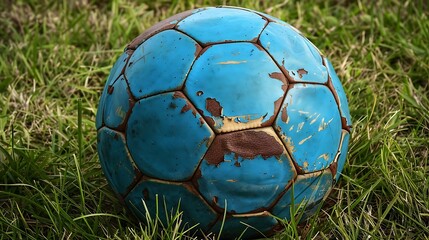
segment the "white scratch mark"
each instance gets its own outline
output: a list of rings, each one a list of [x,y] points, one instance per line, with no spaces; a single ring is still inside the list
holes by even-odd
[[[301,131],[305,123],[306,122],[302,122],[298,124],[297,132]]]
[[[312,135],[311,135],[306,138],[302,139],[299,143],[299,145],[301,145],[312,137]]]
[[[325,154],[321,154],[317,159],[323,158],[324,160],[328,160],[329,158],[329,156],[326,152]]]
[[[314,124],[317,120],[319,118],[320,114],[318,114],[310,123],[310,125]]]
[[[248,61],[244,60],[242,61],[230,61],[218,62],[218,64],[238,64],[245,63]]]
[[[324,118],[322,118],[321,124],[319,126],[318,131],[321,131],[327,128],[330,123],[332,122],[333,118],[331,118],[328,122],[324,122]]]

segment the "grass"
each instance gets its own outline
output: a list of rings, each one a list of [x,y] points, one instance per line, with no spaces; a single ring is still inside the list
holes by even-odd
[[[95,114],[100,93],[112,65],[126,44],[151,25],[174,14],[191,8],[224,4],[246,7],[265,12],[287,21],[302,31],[333,62],[346,90],[354,123],[347,165],[340,180],[317,216],[303,224],[287,223],[285,232],[272,238],[277,239],[297,238],[338,239],[429,239],[429,65],[429,32],[428,5],[424,0],[408,1],[391,0],[379,1],[330,1],[312,0],[303,2],[293,1],[217,1],[213,0],[159,1],[142,0],[138,3],[124,0],[100,1],[83,0],[75,1],[34,0],[20,1],[0,1],[0,239],[185,239],[186,228],[181,225],[180,214],[174,217],[173,225],[163,228],[155,223],[151,225],[138,225],[124,210],[110,190],[102,174],[96,152]]]

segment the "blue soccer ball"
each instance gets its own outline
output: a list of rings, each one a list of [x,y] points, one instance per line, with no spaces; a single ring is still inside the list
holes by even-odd
[[[234,238],[244,233],[243,237],[250,238],[273,234],[283,228],[278,219],[291,219],[295,208],[305,206],[304,219],[316,211],[339,177],[345,163],[350,133],[351,122],[346,95],[332,65],[309,40],[293,27],[283,21],[259,12],[235,7],[208,7],[181,13],[154,25],[130,43],[113,67],[102,94],[96,118],[98,137],[98,152],[102,168],[111,187],[123,202],[140,220],[144,221],[149,213],[153,219],[157,212],[161,222],[166,222],[171,209],[183,210],[183,221],[205,233],[219,234],[222,225],[221,238]]]

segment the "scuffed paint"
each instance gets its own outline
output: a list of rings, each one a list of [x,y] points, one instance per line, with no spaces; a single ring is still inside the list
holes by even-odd
[[[238,213],[244,213],[255,210],[260,207],[268,206],[288,184],[296,175],[293,165],[282,143],[271,127],[254,130],[247,130],[217,135],[204,158],[200,166],[201,176],[197,181],[201,193],[209,202],[215,195],[218,199],[217,203],[213,203],[215,208],[225,209],[225,199],[228,200],[228,211]],[[228,181],[224,179],[236,179],[236,182]],[[240,163],[240,168],[235,165],[236,161]]]
[[[329,160],[329,154],[325,153],[323,154],[321,154],[317,159],[323,158],[325,160]]]
[[[313,136],[311,135],[303,139],[299,142],[299,145],[301,145],[311,138]]]
[[[334,119],[332,118],[326,122],[325,121],[323,117],[319,126],[318,131],[322,131],[326,129],[332,121]]]
[[[221,116],[217,117],[215,116],[210,118],[214,121],[214,128],[220,133],[230,132],[235,131],[241,130],[261,127],[263,123],[264,117],[264,116],[254,119],[254,116],[250,115],[245,115],[241,116],[235,116],[231,117]]]
[[[341,135],[341,120],[337,105],[335,103],[335,99],[328,87],[323,85],[307,84],[293,84],[294,87],[289,89],[286,95],[282,109],[288,117],[288,121],[284,122],[284,116],[277,117],[274,129],[279,130],[278,133],[297,164],[304,172],[310,172],[322,170],[326,168],[333,162],[339,146]],[[322,154],[328,154],[328,160],[317,158]],[[294,131],[289,130],[294,129]]]
[[[209,125],[213,128],[216,133],[222,133],[259,127],[270,126],[275,119],[284,96],[286,83],[285,77],[267,53],[263,50],[257,48],[255,44],[251,43],[246,43],[239,42],[235,43],[220,44],[207,47],[195,62],[191,70],[185,83],[185,91],[198,110],[202,110],[202,114]],[[215,64],[219,62],[227,62],[234,61],[239,62],[246,61],[246,64]],[[194,94],[202,91],[205,94]],[[222,111],[216,110],[221,107]]]
[[[248,62],[245,60],[241,61],[227,61],[219,62],[216,64],[240,64]]]

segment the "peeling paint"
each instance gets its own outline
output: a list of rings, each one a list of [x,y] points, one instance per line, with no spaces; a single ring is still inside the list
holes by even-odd
[[[108,88],[108,92],[107,90],[108,94],[112,94],[114,90],[114,89],[113,85],[109,85]]]
[[[225,161],[225,156],[232,153],[235,160],[239,157],[243,159],[253,159],[259,155],[265,159],[274,156],[279,156],[283,154],[284,150],[283,145],[277,141],[275,137],[264,131],[247,130],[245,131],[228,133],[217,136],[206,153],[204,158],[207,162],[209,164],[217,165]]]
[[[218,101],[214,98],[207,98],[206,101],[206,109],[212,116],[216,117],[220,117],[222,114],[223,108]]]
[[[302,78],[304,74],[305,75],[308,74],[308,71],[304,70],[306,69],[300,68],[302,69],[298,69],[297,72],[299,76],[299,78]]]
[[[287,106],[283,108],[281,114],[281,120],[287,124],[289,123],[289,119],[286,108]]]
[[[270,73],[269,76],[271,78],[279,80],[285,84],[286,86],[287,84],[286,76],[283,73],[279,72],[272,72],[274,73]]]
[[[287,148],[291,153],[295,152],[295,148],[290,137],[284,137],[284,141],[286,142],[284,142]]]
[[[304,161],[303,164],[303,168],[307,168],[309,165],[310,164],[306,161]]]
[[[213,125],[215,128],[219,133],[228,132],[247,129],[252,128],[256,128],[261,127],[264,119],[266,115],[262,116],[258,118],[254,119],[254,116],[250,115],[245,115],[241,116],[231,116],[208,117],[208,118],[213,120]]]

